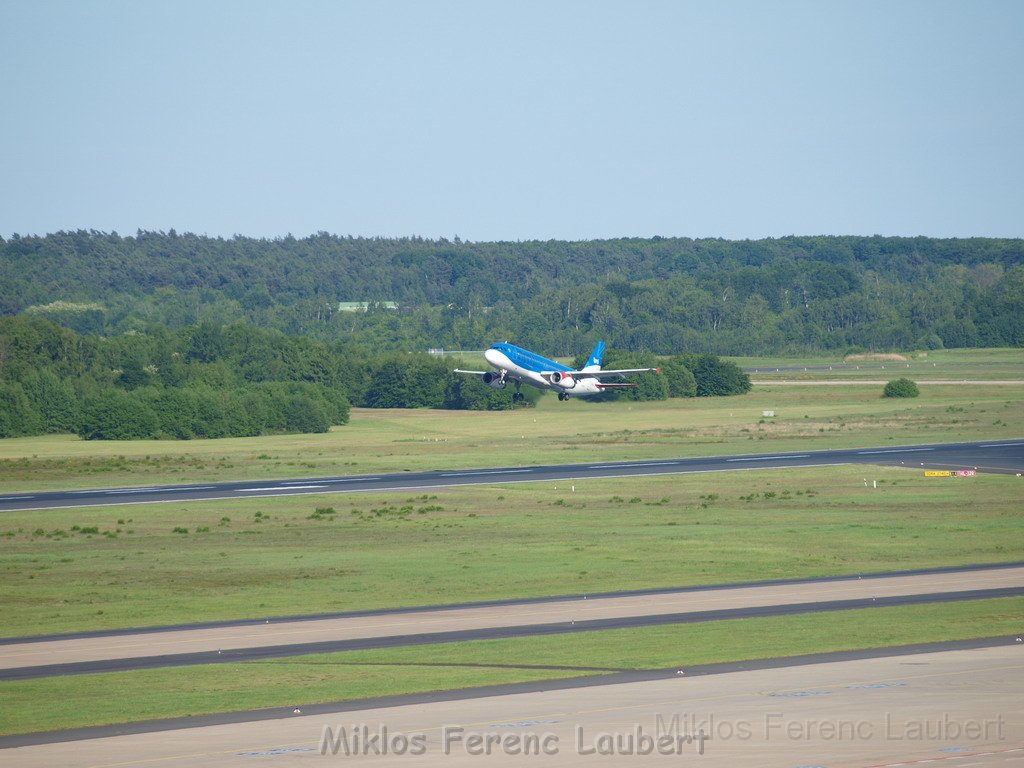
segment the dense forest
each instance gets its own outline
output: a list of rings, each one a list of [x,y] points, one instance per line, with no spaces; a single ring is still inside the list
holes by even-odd
[[[474,378],[451,374],[454,361],[425,353],[432,349],[478,350],[506,338],[554,357],[581,354],[602,338],[609,343],[608,367],[662,366],[665,376],[641,375],[634,389],[606,393],[596,401],[732,394],[749,390],[749,378],[716,355],[863,349],[878,350],[978,346],[1024,346],[1024,241],[995,239],[938,240],[926,238],[798,237],[752,241],[670,239],[477,243],[447,240],[351,238],[322,233],[302,239],[213,238],[173,232],[138,232],[133,238],[92,230],[0,239],[0,437],[71,430],[87,438],[206,437],[321,431],[347,420],[351,404],[368,407],[513,408],[511,390],[490,389]],[[526,387],[528,408],[540,394]]]
[[[865,237],[791,237],[753,241],[666,239],[477,243],[444,240],[351,238],[322,233],[301,239],[213,238],[170,231],[123,235],[86,231],[0,239],[0,315],[24,314],[48,319],[82,333],[121,334],[163,325],[172,331],[202,324],[214,327],[242,323],[324,341],[409,352],[433,348],[482,349],[495,340],[512,340],[551,355],[575,355],[603,337],[613,347],[657,353],[771,354],[803,351],[1024,345],[1024,241],[1017,239],[949,239]],[[366,311],[341,311],[342,302],[369,302]]]
[[[486,386],[477,378],[452,373],[453,361],[427,354],[376,350],[344,342],[327,342],[245,324],[219,325],[208,323],[171,330],[159,324],[113,336],[83,335],[40,318],[19,316],[0,318],[0,437],[73,431],[87,439],[189,438],[247,436],[279,432],[321,432],[348,421],[350,404],[386,408],[508,409],[534,405],[541,392],[524,387],[525,402],[513,403],[512,388],[498,389]],[[637,388],[614,391],[595,399],[629,398],[639,400],[734,394],[750,390],[749,378],[733,364],[709,355],[681,354],[663,361],[665,376],[646,374],[635,377]],[[661,364],[649,354],[609,350],[608,362],[629,367]]]

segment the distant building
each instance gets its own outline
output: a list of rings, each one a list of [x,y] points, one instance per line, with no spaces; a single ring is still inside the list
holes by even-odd
[[[383,309],[394,310],[398,308],[397,302],[389,301],[361,301],[357,302],[338,302],[337,312],[348,312],[367,311],[371,305]]]

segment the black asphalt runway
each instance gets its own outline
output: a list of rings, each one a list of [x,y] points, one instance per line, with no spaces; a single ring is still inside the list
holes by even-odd
[[[0,496],[0,512],[80,507],[219,500],[258,497],[331,493],[417,490],[465,485],[504,484],[516,482],[570,481],[587,479],[856,464],[902,465],[922,469],[949,469],[1024,475],[1024,437],[1011,440],[774,453],[619,462],[600,462],[560,465],[428,471],[359,476],[342,476],[261,481],[238,481],[213,483],[41,492],[10,493]]]
[[[304,655],[446,643],[562,634],[613,629],[684,624],[723,620],[850,610],[1007,597],[1024,595],[1024,587],[1001,588],[849,599],[688,612],[524,625],[341,640],[335,640],[209,651],[43,665],[0,670],[0,681],[36,679],[48,677],[208,664],[251,662]]]

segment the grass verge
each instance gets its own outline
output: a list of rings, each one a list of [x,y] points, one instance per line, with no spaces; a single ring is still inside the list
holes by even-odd
[[[316,496],[9,513],[0,518],[3,634],[7,636],[562,594],[855,573],[1022,559],[1021,478],[985,474],[972,478],[926,478],[917,470],[860,465],[457,488],[413,496],[390,493]]]
[[[113,673],[0,683],[0,735],[198,714],[295,705],[594,674],[593,668],[649,669],[998,635],[1021,631],[1024,597],[986,600],[871,609],[581,633],[570,636],[521,638],[306,656],[247,663]],[[531,665],[548,665],[552,669],[534,669]]]
[[[764,384],[743,397],[694,398],[645,403],[590,403],[578,400],[564,402],[545,396],[536,408],[505,412],[451,412],[427,410],[353,409],[351,423],[325,434],[184,441],[84,441],[65,435],[0,440],[0,493],[64,488],[113,487],[170,483],[203,483],[221,480],[282,478],[500,466],[614,461],[788,450],[804,450],[1024,437],[1024,386],[930,385],[914,400],[882,399],[882,386],[790,387]],[[765,410],[774,411],[775,417],[762,417]]]

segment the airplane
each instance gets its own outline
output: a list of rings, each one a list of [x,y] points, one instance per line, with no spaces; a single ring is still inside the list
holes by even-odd
[[[496,343],[484,352],[485,358],[497,371],[477,371],[454,369],[456,373],[480,376],[484,384],[497,389],[504,389],[509,381],[514,383],[517,391],[512,395],[515,401],[525,399],[520,390],[522,383],[544,390],[548,389],[556,391],[561,402],[574,397],[593,396],[611,388],[636,387],[637,383],[615,382],[604,382],[605,377],[623,378],[628,374],[651,372],[661,373],[661,368],[649,368],[602,370],[605,345],[603,341],[599,341],[581,370],[576,370],[509,343]]]

